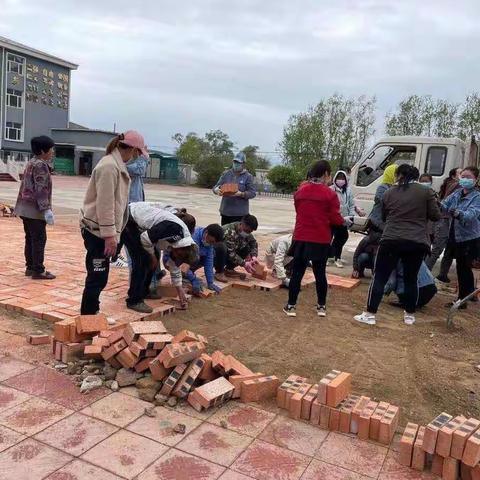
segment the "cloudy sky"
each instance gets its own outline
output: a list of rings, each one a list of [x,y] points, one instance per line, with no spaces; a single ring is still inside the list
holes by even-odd
[[[323,97],[338,92],[348,96],[376,95],[378,100],[378,135],[382,134],[383,117],[402,97],[411,93],[428,94],[459,101],[470,91],[479,88],[480,44],[478,0],[295,0],[133,0],[0,0],[0,34],[79,64],[79,68],[72,76],[71,120],[95,128],[112,129],[115,121],[118,129],[136,128],[144,134],[149,144],[172,150],[173,133],[194,131],[202,134],[210,129],[223,129],[239,147],[254,143],[266,152],[275,152],[288,116],[303,110]]]

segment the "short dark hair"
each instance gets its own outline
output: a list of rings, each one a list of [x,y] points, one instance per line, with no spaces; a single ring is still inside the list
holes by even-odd
[[[258,221],[256,217],[252,215],[248,214],[242,218],[241,222],[251,229],[252,231],[256,231],[258,228]]]
[[[325,160],[321,160],[316,162],[315,162],[309,170],[307,178],[311,179],[312,178],[320,178],[325,175],[325,173],[331,174],[331,166],[329,162]]]
[[[404,188],[408,188],[410,182],[418,180],[420,175],[419,170],[415,167],[409,164],[401,164],[397,169],[395,174],[398,179],[398,184]]]
[[[194,231],[196,226],[196,219],[190,214],[186,212],[186,208],[185,211],[180,211],[175,214],[178,218],[184,222],[188,229],[192,235]]]
[[[420,175],[419,180],[421,181],[423,179],[428,179],[431,183],[433,180],[433,178],[431,174],[428,173],[424,173]]]
[[[467,166],[461,171],[465,171],[465,170],[469,171],[477,178],[478,178],[480,173],[479,169],[475,166]]]
[[[39,136],[31,138],[31,148],[32,152],[36,155],[41,155],[48,152],[52,148],[55,146],[54,140],[47,136]]]
[[[448,177],[452,178],[456,176],[458,168],[459,167],[455,167],[455,168],[450,169]]]
[[[222,227],[218,224],[209,224],[205,229],[208,235],[212,237],[217,241],[215,242],[222,242],[224,239],[224,232]]]

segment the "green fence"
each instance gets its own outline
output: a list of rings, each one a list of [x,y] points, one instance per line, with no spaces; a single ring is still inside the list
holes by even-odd
[[[57,173],[64,175],[73,175],[75,174],[74,167],[74,160],[72,159],[61,157],[55,157],[54,162],[54,171]]]

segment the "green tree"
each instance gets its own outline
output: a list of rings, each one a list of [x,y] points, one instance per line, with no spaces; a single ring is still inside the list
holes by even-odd
[[[345,167],[352,164],[360,158],[364,151],[367,141],[374,132],[376,98],[363,96],[355,99],[349,99],[335,93],[332,97],[322,100],[316,105],[303,112],[291,116],[283,132],[283,137],[280,143],[280,148],[286,164],[291,165],[305,173],[309,166],[316,160],[325,159],[330,161],[334,169],[339,166]]]
[[[480,134],[480,95],[475,92],[468,94],[464,102],[460,108],[458,127],[458,136],[466,141],[470,140],[471,136]]]
[[[249,145],[240,150],[245,153],[246,159],[246,166],[248,171],[253,175],[255,175],[257,169],[269,169],[271,164],[267,158],[263,156],[258,153],[259,147],[254,145]]]
[[[296,169],[295,167],[287,165],[277,165],[270,169],[267,175],[268,180],[270,181],[277,191],[284,193],[293,193],[298,187],[298,186],[305,177],[302,169]]]

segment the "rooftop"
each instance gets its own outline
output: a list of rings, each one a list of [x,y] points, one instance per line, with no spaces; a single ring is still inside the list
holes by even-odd
[[[14,41],[9,39],[5,37],[0,36],[0,48],[5,48],[16,52],[30,55],[34,57],[48,61],[65,67],[74,70],[78,69],[78,65],[67,61],[60,58],[33,48]]]

